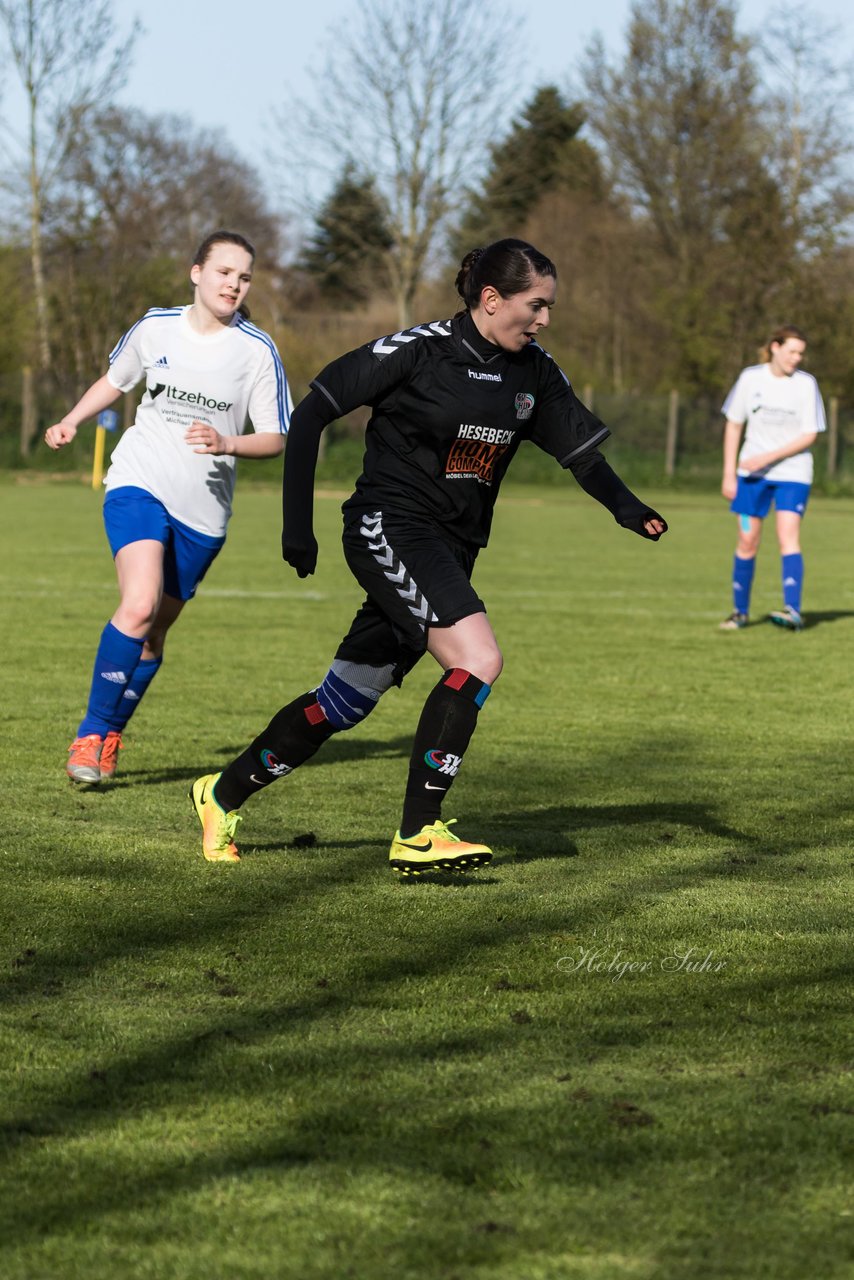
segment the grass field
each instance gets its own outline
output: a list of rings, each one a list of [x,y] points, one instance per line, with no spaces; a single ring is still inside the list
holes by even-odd
[[[186,786],[240,751],[284,701],[319,681],[358,597],[339,555],[337,496],[319,499],[320,572],[302,583],[279,561],[278,493],[244,487],[227,547],[170,640],[167,663],[128,733],[118,780],[98,793],[72,788],[63,775],[64,751],[83,708],[95,641],[116,597],[96,496],[74,483],[0,483],[7,527],[2,618],[5,818],[2,834],[2,1154],[0,1275],[6,1280],[676,1280],[841,1280],[852,1275],[851,1135],[854,1115],[850,917],[854,598],[852,501],[814,501],[805,530],[808,629],[796,636],[763,624],[722,635],[734,531],[720,498],[654,494],[672,529],[658,547],[623,532],[576,488],[508,488],[476,579],[505,651],[506,671],[487,705],[446,814],[497,851],[493,866],[469,878],[397,883],[386,868],[416,715],[436,673],[424,663],[360,730],[333,741],[312,763],[245,806],[240,866],[206,865]],[[755,617],[778,605],[778,558],[769,540],[757,571]]]

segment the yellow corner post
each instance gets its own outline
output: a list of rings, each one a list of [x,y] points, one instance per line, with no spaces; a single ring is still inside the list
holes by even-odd
[[[107,431],[114,431],[118,428],[119,416],[115,410],[107,409],[98,414],[95,438],[92,477],[92,488],[96,490],[101,486],[103,479],[106,435]]]

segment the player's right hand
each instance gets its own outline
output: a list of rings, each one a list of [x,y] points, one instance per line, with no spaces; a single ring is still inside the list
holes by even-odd
[[[316,567],[318,555],[318,544],[313,535],[307,540],[298,543],[283,533],[282,538],[282,551],[283,559],[294,568],[301,579],[313,574]]]
[[[77,434],[77,428],[64,420],[48,428],[44,434],[45,441],[51,449],[56,450],[71,442]]]

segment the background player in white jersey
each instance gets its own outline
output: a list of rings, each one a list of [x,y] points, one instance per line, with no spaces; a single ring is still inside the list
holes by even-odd
[[[190,270],[195,299],[190,306],[151,309],[123,336],[111,354],[109,371],[91,386],[67,416],[44,432],[47,445],[56,450],[73,440],[81,423],[94,417],[145,378],[146,387],[133,424],[114,450],[105,483],[104,520],[118,575],[120,602],[99,641],[87,710],[69,750],[66,770],[72,781],[93,784],[114,774],[122,731],[161,665],[165,636],[223,545],[230,513],[237,457],[262,458],[281,454],[292,408],[285,372],[272,339],[249,321],[244,301],[251,282],[255,251],[243,235],[218,230],[201,242]],[[250,419],[255,434],[243,434]]]
[[[827,429],[819,386],[813,376],[798,368],[807,346],[804,332],[793,326],[781,326],[771,336],[762,353],[764,362],[743,370],[721,409],[725,415],[722,492],[738,517],[738,541],[733,563],[733,613],[720,625],[723,630],[741,630],[748,621],[755,562],[761,539],[762,524],[773,502],[782,564],[783,608],[770,614],[770,621],[789,630],[802,630],[801,603],[803,576],[800,529],[813,477],[813,459],[810,451],[818,433]],[[738,443],[747,424],[740,452]]]

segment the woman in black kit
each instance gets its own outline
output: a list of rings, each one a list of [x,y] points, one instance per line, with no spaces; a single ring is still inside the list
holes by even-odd
[[[204,831],[203,852],[209,861],[239,861],[234,839],[239,808],[250,795],[307,761],[332,734],[356,726],[428,651],[443,673],[426,700],[415,734],[401,820],[389,853],[391,867],[407,876],[433,870],[470,870],[490,861],[488,846],[459,839],[441,817],[441,804],[459,768],[483,704],[502,669],[502,657],[483,604],[469,582],[478,551],[486,545],[499,485],[521,441],[529,439],[554,458],[626,528],[655,541],[667,530],[664,520],[628,490],[596,449],[609,430],[578,401],[565,375],[536,341],[555,301],[556,271],[552,261],[522,240],[506,239],[466,254],[455,282],[466,308],[451,320],[416,326],[349,352],[326,366],[292,416],[284,470],[282,555],[302,578],[314,572],[318,551],[312,525],[314,471],[322,428],[360,405],[371,406],[363,471],[344,507],[343,549],[349,567],[367,595],[321,684],[283,707],[246,751],[219,773],[197,779],[190,794]]]

